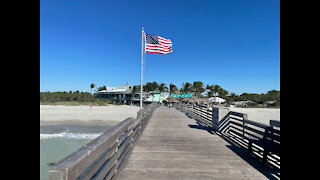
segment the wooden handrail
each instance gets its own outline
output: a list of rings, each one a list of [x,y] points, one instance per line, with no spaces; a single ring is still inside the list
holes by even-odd
[[[270,125],[265,124],[250,120],[248,120],[248,115],[244,113],[229,111],[225,118],[223,123],[218,124],[219,126],[218,130],[223,134],[227,133],[226,135],[230,134],[232,137],[236,137],[237,141],[241,141],[241,144],[247,144],[247,137],[262,138],[265,129],[271,126],[275,127],[280,128],[280,121],[270,120]],[[210,119],[212,125],[212,117],[217,115],[218,111],[214,109],[210,111],[203,109],[208,107],[200,104],[190,103],[184,103],[184,105],[178,105],[180,110],[190,115],[190,117],[203,121],[205,123]],[[279,157],[275,157],[272,155],[272,159],[276,159],[276,161],[280,162]],[[261,153],[260,149],[255,148],[257,153]],[[275,161],[269,160],[273,163]]]
[[[280,129],[280,121],[276,120],[270,120],[270,126],[279,127]]]
[[[157,104],[153,103],[141,110],[137,114],[137,118],[135,119],[131,117],[124,120],[101,135],[62,160],[50,167],[49,174],[51,180],[91,179],[100,179],[104,178],[109,179],[113,178],[117,176],[124,163],[127,159],[129,153],[132,149],[134,143],[141,133],[153,112],[158,106]]]

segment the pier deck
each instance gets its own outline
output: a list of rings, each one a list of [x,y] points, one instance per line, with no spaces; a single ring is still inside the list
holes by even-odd
[[[153,114],[144,131],[140,138],[137,142],[127,162],[118,179],[130,179],[134,180],[153,179],[184,179],[235,179],[239,180],[244,179],[269,179],[229,148],[230,144],[218,135],[212,134],[198,126],[195,120],[189,118],[183,113],[171,108],[163,107],[159,107]]]

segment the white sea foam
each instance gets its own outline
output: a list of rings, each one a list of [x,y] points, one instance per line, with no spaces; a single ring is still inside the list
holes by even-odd
[[[58,138],[62,138],[75,139],[94,139],[103,134],[101,133],[67,133],[63,132],[65,133],[51,134],[40,134],[40,139]]]

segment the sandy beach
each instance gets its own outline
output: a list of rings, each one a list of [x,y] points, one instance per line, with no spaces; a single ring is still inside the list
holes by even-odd
[[[59,106],[47,105],[40,105],[40,126],[45,125],[61,125],[65,124],[72,125],[77,125],[100,126],[113,126],[127,118],[132,117],[136,118],[137,112],[139,111],[139,107],[137,106],[122,105],[94,106],[90,110],[90,106],[65,106],[57,105]],[[269,124],[269,120],[280,120],[280,109],[266,108],[228,108],[232,111],[249,114],[248,115],[249,120],[251,120],[266,124]]]
[[[280,109],[266,108],[228,108],[232,111],[249,114],[248,115],[248,119],[254,121],[269,125],[269,121],[272,120],[279,120],[280,122]]]
[[[137,106],[122,105],[94,106],[90,110],[90,106],[62,106],[44,105],[40,105],[40,126],[47,125],[61,125],[65,124],[74,125],[102,126],[112,126],[120,122],[129,117],[134,117],[135,119],[138,111],[139,111],[139,107]]]

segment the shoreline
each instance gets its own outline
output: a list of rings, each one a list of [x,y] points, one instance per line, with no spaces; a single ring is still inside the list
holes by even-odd
[[[129,117],[136,118],[139,107],[135,106],[124,105],[118,106],[120,105],[96,106],[92,106],[92,108],[88,105],[71,106],[57,105],[40,105],[40,126],[53,125],[70,125],[93,126],[113,126],[124,120]]]
[[[44,120],[40,120],[40,126],[60,125],[72,125],[89,126],[113,126],[117,125],[117,124],[122,121],[112,121],[94,120],[78,120],[76,119],[72,120],[68,119],[64,120],[63,119],[59,120],[49,120],[51,121]]]

